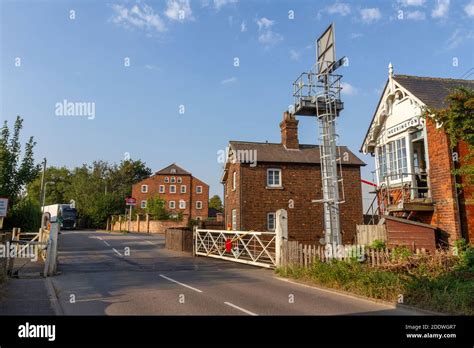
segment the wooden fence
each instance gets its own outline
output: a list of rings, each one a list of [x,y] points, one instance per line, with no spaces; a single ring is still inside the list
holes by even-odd
[[[356,225],[356,244],[363,245],[367,246],[372,244],[374,240],[387,241],[387,233],[385,225]]]
[[[430,258],[433,264],[441,265],[447,268],[451,267],[456,256],[450,251],[438,251],[430,254],[426,249],[416,249],[413,254],[407,249],[405,255],[395,248],[375,249],[369,248],[359,245],[346,245],[337,250],[328,249],[323,246],[309,245],[304,245],[296,241],[284,241],[282,245],[281,259],[280,266],[285,267],[309,267],[316,262],[325,262],[336,259],[346,261],[355,260],[373,267],[397,267],[405,265],[408,263],[413,264],[418,262],[417,260]]]

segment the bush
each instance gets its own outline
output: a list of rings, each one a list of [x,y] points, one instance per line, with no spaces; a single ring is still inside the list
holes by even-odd
[[[21,228],[22,232],[23,231],[37,232],[40,227],[41,223],[41,210],[39,205],[31,200],[31,199],[27,197],[22,199],[17,203],[13,206],[9,214],[5,220],[5,224],[4,229],[9,230],[15,227]]]
[[[378,250],[385,249],[386,247],[386,243],[384,241],[378,240],[374,240],[371,245],[371,248]]]

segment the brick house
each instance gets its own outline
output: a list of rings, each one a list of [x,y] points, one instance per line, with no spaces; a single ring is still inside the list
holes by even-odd
[[[203,220],[208,218],[209,185],[198,179],[189,172],[174,163],[157,172],[153,175],[137,183],[132,186],[132,195],[137,201],[137,208],[143,210],[146,208],[148,199],[158,196],[166,202],[166,209],[172,214],[182,213],[184,222],[190,219]]]
[[[451,170],[459,165],[453,158],[453,154],[446,134],[430,117],[421,117],[427,107],[438,109],[447,107],[445,99],[454,88],[460,86],[474,89],[474,81],[401,75],[394,75],[390,64],[388,78],[360,151],[375,157],[377,185],[378,214],[382,216],[388,215],[425,224],[437,229],[436,243],[447,243],[452,246],[454,241],[463,238],[474,243],[474,188],[469,186],[459,190],[455,184],[464,182],[466,178],[454,176]],[[461,142],[454,151],[458,153],[461,163],[468,150],[467,145]],[[413,237],[410,233],[406,235],[407,241]]]
[[[312,244],[318,243],[323,236],[323,204],[311,202],[322,197],[322,191],[319,146],[298,144],[298,120],[284,112],[283,120],[280,124],[281,132],[281,143],[266,143],[235,141],[229,142],[227,159],[221,182],[224,186],[224,217],[227,228],[238,230],[270,231],[275,229],[275,212],[279,209],[286,209],[288,213],[288,225],[289,239]],[[346,147],[341,146],[340,150],[343,155],[342,169],[344,181],[345,201],[341,206],[341,232],[344,243],[351,243],[357,226],[363,221],[360,166],[366,165]]]

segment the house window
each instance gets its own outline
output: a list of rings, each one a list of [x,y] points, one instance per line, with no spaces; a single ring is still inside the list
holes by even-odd
[[[176,193],[176,185],[170,185],[169,188],[169,192],[172,193]]]
[[[196,201],[196,209],[202,209],[202,201]]]
[[[282,186],[281,181],[281,169],[276,169],[272,168],[267,170],[267,186],[270,187],[280,187]]]
[[[234,230],[234,232],[237,228],[237,211],[238,210],[234,209],[232,211],[232,230]]]
[[[180,192],[182,193],[186,193],[186,185],[181,185],[180,188]]]
[[[165,177],[164,181],[165,183],[169,183],[169,177]]]
[[[165,185],[160,185],[159,188],[159,193],[165,193]]]
[[[177,178],[177,183],[182,183],[182,178],[180,177]]]
[[[186,202],[184,200],[180,200],[179,203],[179,208],[181,209],[185,209],[186,207]]]
[[[169,182],[173,183],[176,183],[176,177],[171,177],[171,181]]]
[[[386,145],[378,147],[378,159],[379,181],[385,181],[387,174],[391,180],[401,179],[400,173],[403,173],[405,178],[408,174],[407,161],[407,156],[406,141],[405,137],[390,142]]]
[[[275,229],[275,224],[276,214],[272,212],[267,214],[267,229],[270,231],[274,231]]]
[[[175,201],[169,201],[169,208],[171,209],[175,209]]]
[[[141,192],[143,193],[147,193],[148,191],[148,185],[141,185]]]
[[[147,208],[147,201],[146,200],[142,200],[141,203],[141,208],[143,209]]]
[[[196,189],[196,193],[201,194],[202,192],[202,186],[197,186]]]
[[[233,174],[232,183],[232,190],[236,190],[236,184],[237,174],[234,170]]]

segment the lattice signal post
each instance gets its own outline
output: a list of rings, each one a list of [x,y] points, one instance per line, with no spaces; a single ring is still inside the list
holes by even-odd
[[[344,202],[344,194],[341,158],[337,150],[336,120],[343,108],[343,104],[340,98],[342,76],[333,74],[335,70],[343,64],[345,58],[335,61],[334,25],[332,23],[317,41],[317,64],[308,72],[303,72],[293,84],[294,105],[290,111],[294,118],[295,115],[316,117],[318,121],[320,156],[323,198],[312,201],[324,203],[324,244],[338,245],[342,243],[341,234],[339,205]]]

